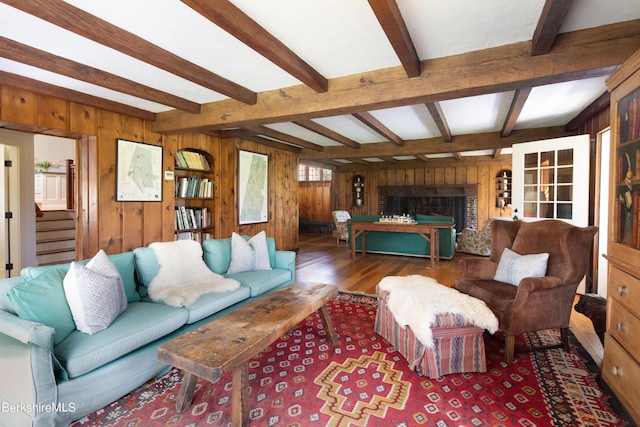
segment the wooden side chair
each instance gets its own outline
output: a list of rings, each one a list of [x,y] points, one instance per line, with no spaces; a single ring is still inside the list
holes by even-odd
[[[337,246],[341,240],[348,242],[349,237],[349,233],[347,225],[347,221],[351,219],[351,217],[348,211],[341,210],[337,210],[332,212],[333,219],[336,227],[336,231],[335,229],[331,235],[337,239]]]

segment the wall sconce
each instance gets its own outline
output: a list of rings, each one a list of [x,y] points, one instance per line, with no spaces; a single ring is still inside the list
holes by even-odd
[[[353,193],[353,204],[356,206],[364,206],[365,192],[364,185],[365,185],[364,181],[364,177],[361,175],[354,175],[352,179]]]

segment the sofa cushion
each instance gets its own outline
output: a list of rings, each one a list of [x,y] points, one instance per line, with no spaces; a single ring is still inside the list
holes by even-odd
[[[94,335],[88,335],[76,330],[71,333],[58,345],[54,349],[54,353],[68,374],[69,378],[77,377],[91,371],[132,351],[156,340],[179,328],[186,323],[189,314],[185,309],[172,307],[162,304],[143,302],[136,302],[128,305],[127,309],[106,329]]]
[[[116,267],[120,274],[127,298],[127,303],[135,302],[140,300],[140,296],[136,290],[137,286],[135,278],[134,256],[133,252],[124,252],[119,254],[109,255],[109,259]],[[65,273],[69,268],[71,263],[65,263],[55,265],[26,267],[21,270],[21,275],[23,280],[27,281],[34,278],[47,271],[53,269],[62,269]],[[78,262],[82,265],[85,265],[91,260],[87,259]]]
[[[203,257],[206,264],[211,270],[219,274],[223,274],[227,272],[231,261],[231,238],[225,238],[223,239],[208,239],[204,241],[202,245],[204,254]]]
[[[147,288],[154,277],[158,274],[160,267],[156,256],[154,250],[148,247],[138,247],[133,252],[134,256],[135,268],[138,281],[142,285],[139,291],[142,297],[147,297]]]
[[[225,274],[225,277],[236,279],[243,285],[250,288],[250,296],[252,297],[260,295],[279,286],[290,282],[292,279],[290,270],[275,268],[271,270],[261,271],[252,271],[229,274]]]
[[[72,262],[63,282],[66,297],[77,329],[91,335],[107,328],[115,319],[121,313],[127,308],[127,300],[119,273],[104,251],[100,250],[92,260],[85,266]]]
[[[262,231],[247,240],[235,232],[232,233],[231,242],[231,258],[229,267],[227,271],[230,274],[247,271],[262,270],[270,270],[271,267],[266,239],[266,231]]]
[[[226,273],[229,268],[231,261],[231,238],[225,238],[223,239],[207,239],[202,243],[204,261],[210,269],[216,273],[221,274]],[[266,238],[269,257],[270,266],[276,266],[276,255],[275,240],[271,236]],[[245,240],[249,240],[249,236],[242,236]]]
[[[185,308],[188,312],[187,324],[191,324],[222,310],[236,303],[244,300],[250,297],[251,291],[249,287],[240,285],[242,286],[230,291],[209,293],[202,295],[193,303]]]
[[[42,323],[55,329],[53,340],[55,345],[66,338],[76,327],[66,299],[63,284],[66,270],[55,269],[49,269],[38,276],[12,288],[7,292],[7,297],[20,318]]]
[[[439,215],[432,215],[416,214],[415,218],[417,222],[436,223],[440,223],[453,224],[453,217],[449,216]]]
[[[17,315],[17,314],[13,305],[10,301],[7,295],[9,293],[10,289],[25,282],[21,277],[13,277],[1,280],[0,281],[0,310],[8,312],[12,314]]]

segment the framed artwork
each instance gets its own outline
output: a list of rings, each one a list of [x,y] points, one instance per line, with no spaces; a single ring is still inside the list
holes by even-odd
[[[162,147],[158,146],[121,139],[117,139],[117,168],[116,201],[162,201]]]
[[[247,224],[268,222],[268,155],[241,150],[239,150],[238,173],[238,189],[239,225]]]

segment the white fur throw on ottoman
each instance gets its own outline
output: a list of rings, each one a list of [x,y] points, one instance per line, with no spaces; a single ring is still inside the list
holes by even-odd
[[[171,242],[157,242],[149,245],[154,251],[160,267],[158,274],[151,281],[148,286],[148,295],[154,301],[177,307],[188,306],[194,302],[203,294],[213,292],[223,292],[238,288],[241,284],[233,279],[227,278],[210,270],[204,262],[201,244],[192,240],[180,240]]]
[[[434,279],[419,275],[411,275],[409,276],[389,276],[382,279],[378,285],[379,290],[389,292],[387,304],[397,323],[403,327],[409,326],[419,341],[428,348],[432,348],[434,344],[431,326],[435,321],[438,314],[445,313],[459,314],[464,316],[467,321],[480,328],[485,329],[493,334],[498,328],[498,320],[492,312],[483,301],[460,292],[455,289],[440,284]]]

